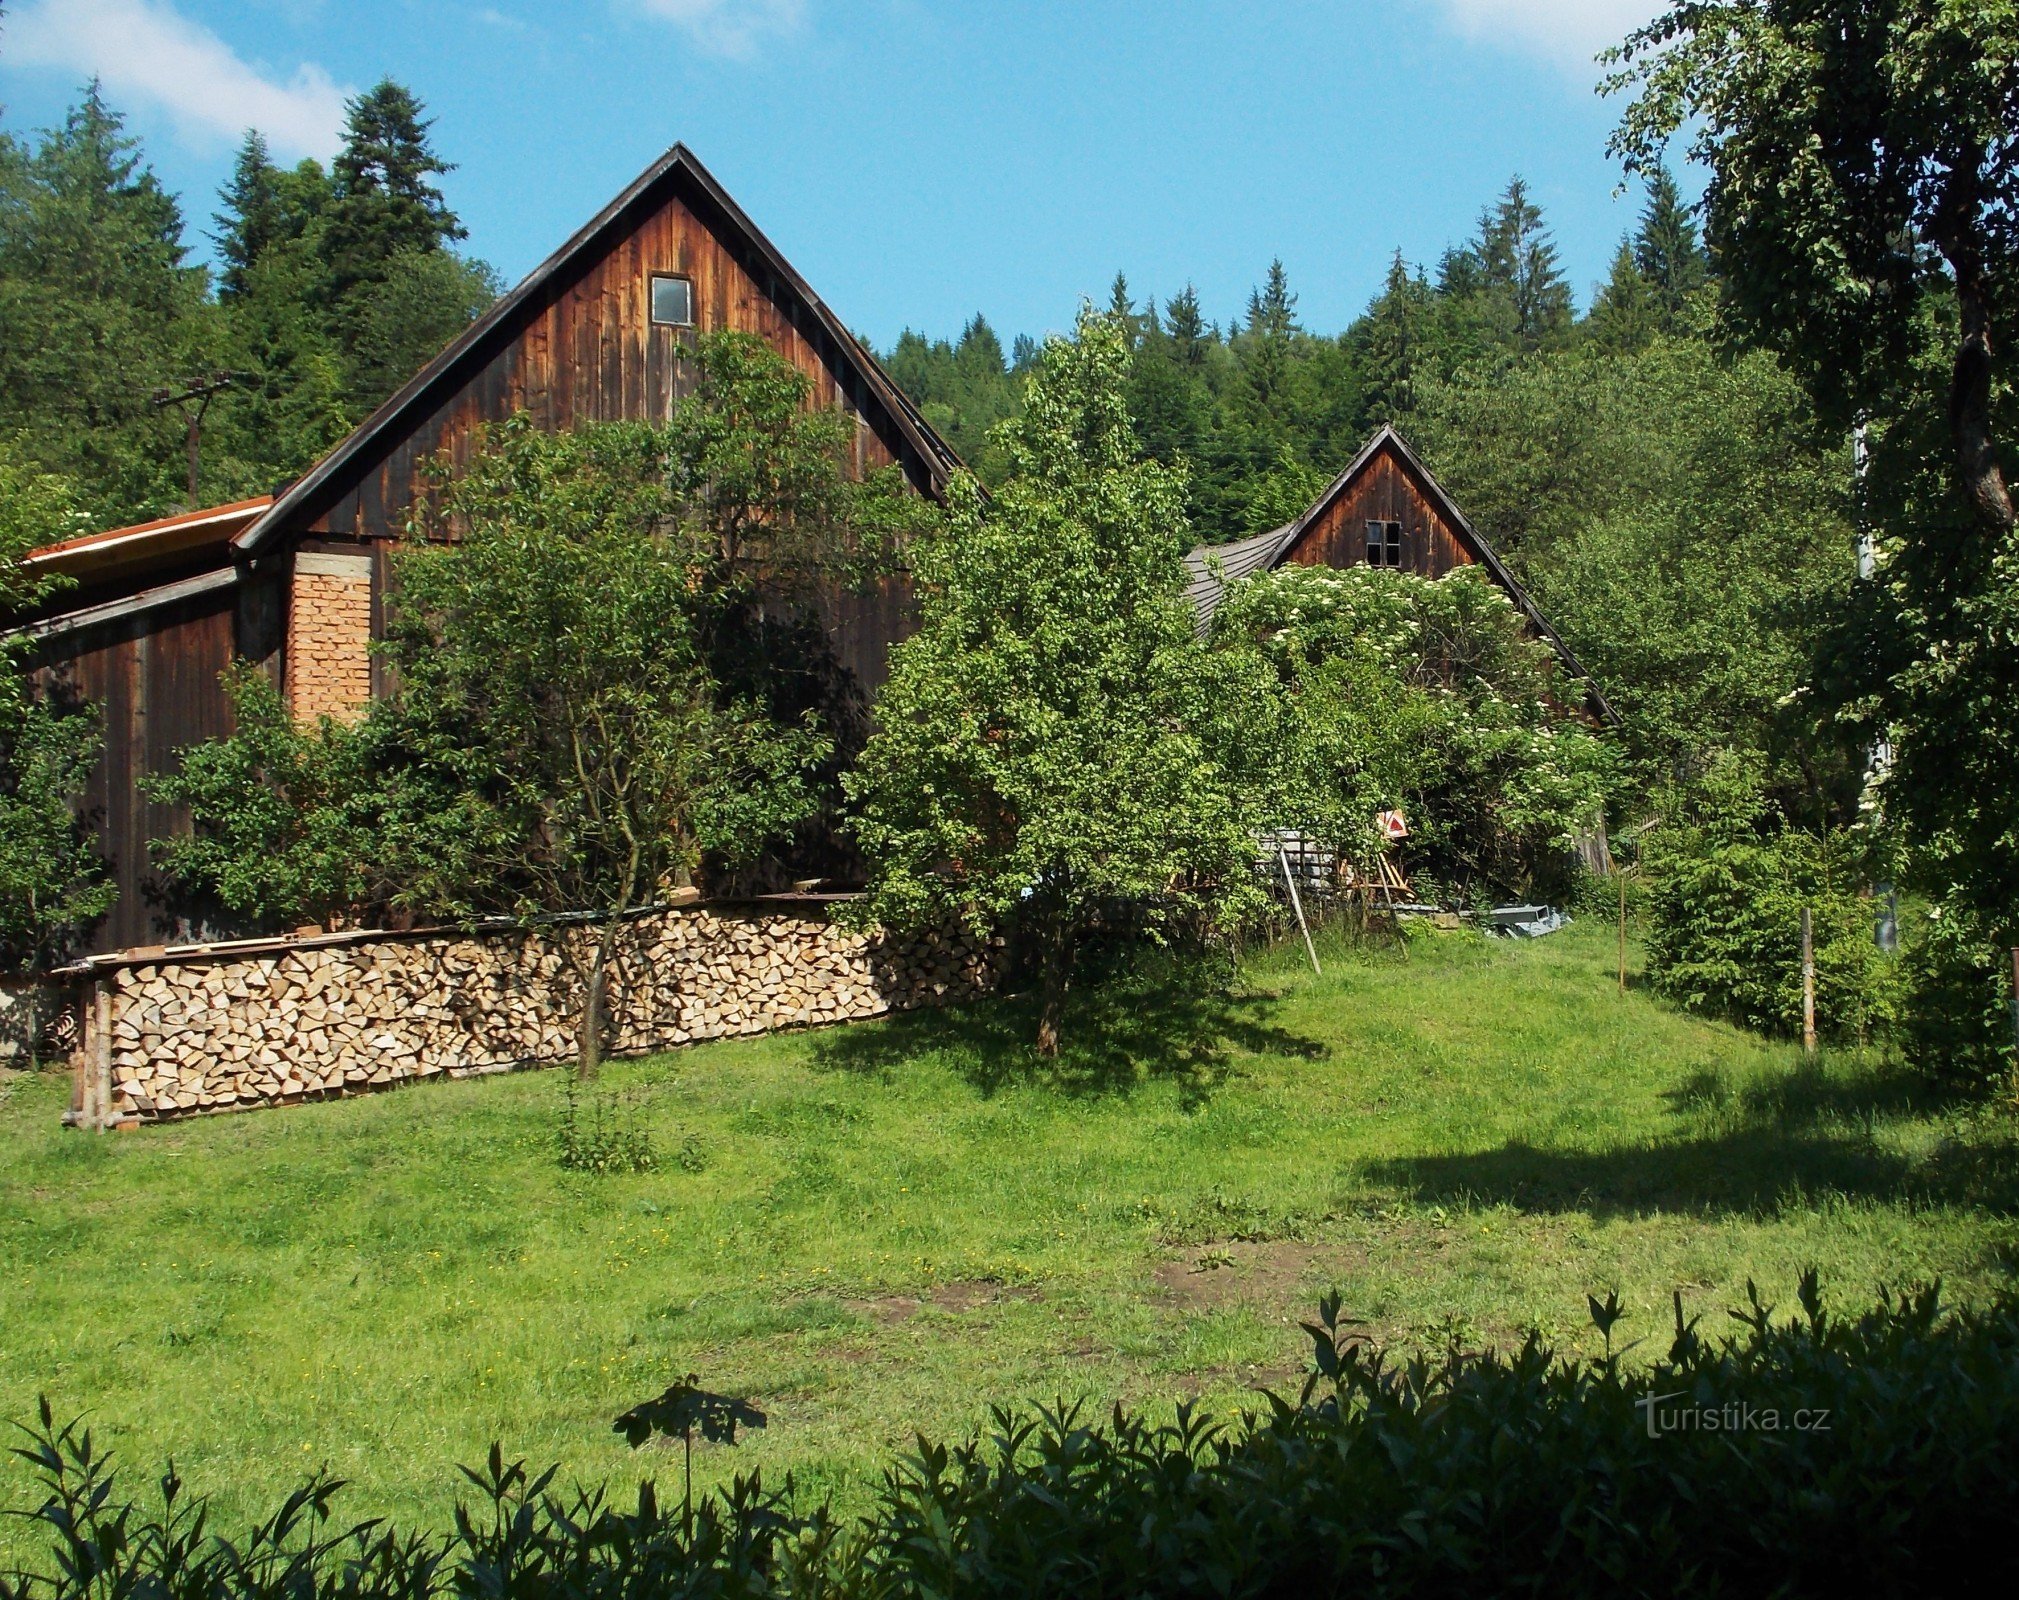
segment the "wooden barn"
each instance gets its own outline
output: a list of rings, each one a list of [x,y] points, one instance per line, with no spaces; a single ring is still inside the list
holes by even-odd
[[[1366,564],[1439,579],[1462,565],[1482,565],[1520,611],[1534,635],[1551,646],[1569,678],[1581,688],[1592,716],[1608,724],[1617,720],[1599,690],[1520,583],[1393,426],[1382,426],[1303,514],[1288,524],[1235,542],[1196,548],[1187,558],[1188,594],[1203,626],[1209,623],[1228,584],[1291,563],[1341,568]]]
[[[218,674],[235,656],[263,664],[299,715],[352,713],[376,688],[369,642],[382,629],[390,547],[402,534],[426,459],[465,453],[478,426],[523,410],[549,429],[605,420],[663,420],[696,378],[686,354],[697,335],[724,328],[757,333],[813,380],[815,403],[844,408],[855,420],[857,469],[898,465],[917,492],[938,498],[958,460],[872,357],[685,146],[676,145],[304,476],[277,495],[84,537],[34,553],[30,567],[75,579],[51,611],[31,621],[47,681],[102,708],[105,749],[86,796],[121,895],[89,946],[100,951],[218,936],[200,913],[165,895],[149,865],[148,841],[186,826],[186,818],[141,796],[136,780],[170,765],[178,748],[231,731]],[[909,631],[908,594],[899,578],[869,589],[824,596],[823,612],[836,662],[866,697],[881,681],[889,642]]]

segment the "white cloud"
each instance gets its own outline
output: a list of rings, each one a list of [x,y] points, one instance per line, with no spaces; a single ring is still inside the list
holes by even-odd
[[[806,0],[633,0],[633,4],[649,15],[670,22],[686,33],[698,46],[711,53],[738,59],[750,59],[766,39],[792,35],[804,24]]]
[[[1660,0],[1433,0],[1458,30],[1470,38],[1512,45],[1563,60],[1567,65],[1590,66],[1598,51],[1622,41],[1627,34],[1669,7]]]
[[[241,57],[212,31],[181,15],[168,0],[37,0],[4,20],[6,53],[17,63],[66,70],[100,79],[114,98],[146,99],[168,112],[185,135],[211,141],[234,138],[248,128],[259,128],[279,155],[327,157],[341,141],[345,94],[318,65],[302,64],[286,81]]]

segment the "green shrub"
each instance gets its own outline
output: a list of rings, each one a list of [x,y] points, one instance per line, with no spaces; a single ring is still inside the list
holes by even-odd
[[[1617,1302],[1590,1302],[1607,1350],[1598,1360],[1561,1359],[1532,1334],[1518,1351],[1391,1360],[1359,1343],[1331,1299],[1310,1331],[1316,1364],[1300,1395],[1222,1425],[1183,1405],[1168,1423],[1118,1408],[1105,1420],[1074,1406],[996,1412],[987,1431],[953,1445],[924,1442],[887,1472],[871,1513],[850,1525],[748,1475],[688,1510],[643,1485],[634,1509],[592,1492],[564,1494],[494,1451],[452,1533],[431,1535],[335,1520],[336,1483],[318,1478],[246,1537],[216,1536],[170,1472],[158,1507],[122,1501],[110,1467],[80,1426],[56,1427],[46,1405],[24,1453],[43,1481],[50,1556],[39,1572],[0,1576],[0,1600],[576,1600],[711,1596],[926,1597],[1333,1595],[1901,1594],[1942,1592],[1945,1573],[1967,1574],[1990,1592],[2019,1579],[2019,1298],[1943,1316],[1933,1289],[1894,1297],[1847,1321],[1826,1314],[1812,1274],[1803,1279],[1800,1315],[1777,1321],[1755,1294],[1729,1336],[1709,1338],[1678,1301],[1668,1353],[1640,1369],[1621,1361]]]
[[[1951,903],[1936,906],[1907,923],[1903,964],[1903,993],[1899,1031],[1903,1052],[1911,1064],[1937,1082],[1978,1092],[2013,1082],[2014,1044],[2010,957],[1963,904]]]
[[[1857,857],[1841,833],[1822,837],[1790,829],[1762,833],[1717,825],[1669,827],[1651,835],[1644,856],[1648,880],[1646,903],[1647,971],[1657,990],[1693,1010],[1726,1017],[1766,1032],[1799,1033],[1802,1019],[1800,912],[1810,909],[1816,976],[1816,1017],[1819,1033],[1861,1039],[1890,1022],[1896,1008],[1897,966],[1874,945],[1874,906],[1861,890]]]

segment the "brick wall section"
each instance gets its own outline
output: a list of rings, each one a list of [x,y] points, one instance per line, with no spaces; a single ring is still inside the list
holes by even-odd
[[[297,719],[307,721],[326,715],[349,721],[358,715],[371,698],[371,619],[372,563],[370,555],[331,554],[303,551],[296,554],[291,588],[285,668],[290,708]]]
[[[85,1002],[85,1031],[75,1055],[74,1121],[100,1127],[357,1093],[427,1077],[475,1075],[575,1060],[580,1005],[571,969],[553,940],[589,936],[581,929],[330,937],[252,952],[128,962],[99,970]],[[653,912],[625,925],[611,985],[610,1053],[636,1055],[696,1041],[833,1023],[973,998],[993,988],[1001,944],[965,934],[900,938],[834,924],[816,903],[790,911],[701,907]]]

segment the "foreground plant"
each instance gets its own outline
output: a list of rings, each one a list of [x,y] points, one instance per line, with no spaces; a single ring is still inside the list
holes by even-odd
[[[2019,1301],[1945,1314],[1934,1288],[1886,1297],[1861,1317],[1830,1315],[1811,1272],[1788,1319],[1751,1289],[1730,1336],[1711,1338],[1677,1296],[1665,1355],[1631,1366],[1633,1314],[1613,1294],[1589,1299],[1603,1354],[1561,1357],[1532,1333],[1518,1350],[1393,1359],[1365,1344],[1332,1296],[1308,1326],[1314,1361],[1300,1392],[1223,1423],[1181,1404],[1168,1422],[1118,1407],[1104,1420],[1078,1404],[995,1410],[986,1430],[952,1445],[925,1440],[887,1471],[872,1512],[851,1527],[751,1474],[672,1512],[648,1482],[628,1508],[491,1453],[449,1535],[336,1520],[337,1482],[317,1477],[245,1538],[215,1536],[171,1469],[154,1510],[123,1500],[109,1463],[79,1424],[57,1425],[46,1402],[22,1455],[42,1481],[49,1557],[37,1571],[0,1576],[0,1600],[89,1600],[150,1593],[166,1600],[495,1600],[572,1595],[906,1597],[1028,1596],[1827,1593],[1917,1596],[1965,1572],[1988,1588],[2019,1577],[2012,1527],[2019,1514]],[[725,1440],[754,1414],[687,1381],[617,1423],[633,1440],[711,1430]]]

